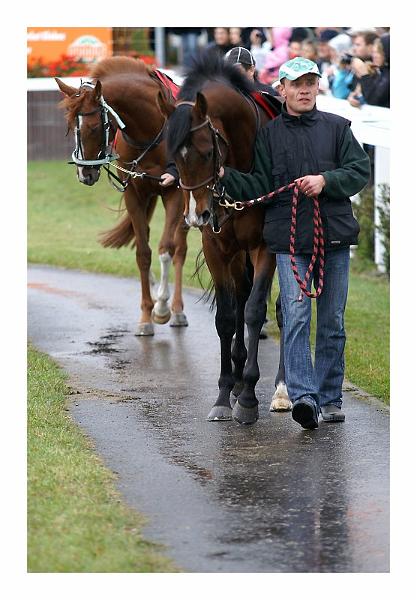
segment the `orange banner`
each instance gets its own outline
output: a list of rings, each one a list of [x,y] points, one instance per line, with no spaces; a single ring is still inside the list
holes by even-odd
[[[27,51],[28,65],[32,62],[41,60],[45,63],[49,63],[58,60],[64,55],[74,58],[76,60],[82,60],[86,63],[96,62],[101,59],[112,55],[112,28],[72,28],[50,27],[29,27],[27,30]]]

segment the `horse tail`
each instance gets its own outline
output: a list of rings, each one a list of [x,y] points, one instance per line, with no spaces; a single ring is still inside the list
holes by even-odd
[[[133,248],[135,244],[135,235],[131,219],[129,215],[127,215],[114,227],[107,231],[100,233],[99,240],[103,247],[120,248],[127,245],[133,241],[132,246]]]

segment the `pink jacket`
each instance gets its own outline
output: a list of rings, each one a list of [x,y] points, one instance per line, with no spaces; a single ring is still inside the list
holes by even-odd
[[[292,28],[284,27],[279,28],[272,28],[272,35],[274,49],[269,52],[266,58],[264,69],[278,69],[282,64],[288,60],[289,56],[288,46],[290,37],[292,32]]]

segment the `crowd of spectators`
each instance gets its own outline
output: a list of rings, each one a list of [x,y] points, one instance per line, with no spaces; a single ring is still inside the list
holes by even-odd
[[[299,55],[314,61],[318,64],[322,76],[320,80],[320,92],[339,98],[348,100],[351,105],[358,107],[367,104],[390,107],[390,37],[389,28],[311,27],[280,27],[264,28],[260,27],[232,28],[217,27],[208,31],[207,49],[223,57],[231,48],[239,46],[249,49],[256,61],[256,77],[262,83],[274,86],[277,81],[279,68],[286,61]],[[193,54],[197,49],[199,36],[203,29],[180,28],[174,32],[181,36],[183,52],[183,65],[187,68],[191,63]]]

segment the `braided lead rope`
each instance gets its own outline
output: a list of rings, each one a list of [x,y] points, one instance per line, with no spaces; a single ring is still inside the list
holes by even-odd
[[[300,288],[300,294],[297,301],[302,301],[303,294],[311,298],[318,298],[323,291],[324,281],[324,235],[319,203],[317,196],[313,197],[313,252],[309,266],[305,275],[304,280],[300,278],[296,264],[295,254],[296,221],[297,215],[299,188],[295,182],[291,183],[260,197],[246,201],[236,201],[231,203],[226,200],[226,206],[241,210],[264,202],[285,191],[293,189],[291,224],[290,231],[290,255],[291,267],[295,278]],[[319,262],[318,285],[315,292],[311,292],[306,288],[312,274],[318,256]]]
[[[317,196],[313,197],[313,252],[312,257],[303,281],[301,280],[296,266],[295,253],[296,221],[298,201],[298,195],[299,191],[298,186],[294,186],[293,200],[292,205],[292,214],[290,232],[290,258],[292,271],[301,291],[297,301],[302,301],[303,294],[311,298],[318,298],[322,292],[324,281],[324,236],[319,204]],[[310,292],[307,287],[316,262],[318,256],[319,264],[318,285],[315,292]]]

